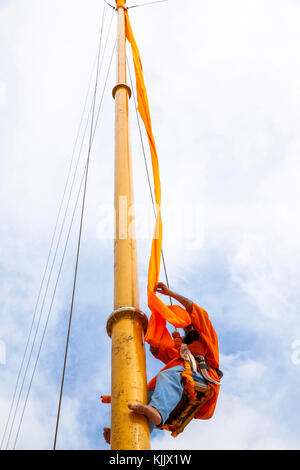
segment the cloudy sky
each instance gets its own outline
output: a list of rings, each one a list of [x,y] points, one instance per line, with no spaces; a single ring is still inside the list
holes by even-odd
[[[215,416],[208,422],[195,421],[175,440],[166,432],[153,433],[152,449],[299,449],[300,323],[299,203],[300,195],[300,55],[300,2],[296,0],[229,0],[171,1],[130,10],[130,17],[142,57],[161,169],[164,231],[164,250],[171,287],[203,306],[209,313],[219,337],[221,362],[224,378]],[[21,392],[16,392],[17,411],[12,413],[3,448],[32,449],[52,449],[66,333],[71,297],[79,211],[75,215],[61,271],[60,265],[87,154],[87,133],[84,139],[92,97],[92,86],[88,88],[95,61],[104,3],[98,0],[0,0],[0,217],[0,437],[4,432],[19,370],[33,318],[35,322],[27,356],[33,350]],[[102,427],[109,425],[109,407],[100,403],[100,394],[110,394],[110,340],[105,332],[106,320],[113,308],[113,212],[114,104],[110,92],[115,83],[115,60],[109,68],[116,32],[115,14],[108,6],[105,11],[102,47],[103,56],[98,95],[99,119],[92,152],[86,211],[65,388],[57,449],[108,449],[102,437]],[[136,210],[141,307],[147,314],[146,282],[153,223],[153,216],[133,100],[131,100],[131,140]],[[65,184],[67,197],[74,181],[68,208],[64,199],[42,292],[38,297]],[[160,369],[161,364],[147,354],[147,372],[149,380]],[[45,334],[38,362],[36,362],[44,330]],[[21,423],[22,412],[29,387],[30,391]],[[146,2],[131,0],[128,7]],[[54,251],[62,231],[56,257]],[[30,379],[37,363],[31,387]]]

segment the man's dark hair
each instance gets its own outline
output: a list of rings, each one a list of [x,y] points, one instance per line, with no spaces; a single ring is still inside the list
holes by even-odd
[[[183,338],[183,343],[187,344],[188,345],[194,342],[194,341],[198,341],[200,338],[200,334],[195,330],[190,330],[189,332],[185,333],[185,336]]]

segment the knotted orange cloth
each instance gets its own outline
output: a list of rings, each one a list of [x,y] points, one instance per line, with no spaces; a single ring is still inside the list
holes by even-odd
[[[162,241],[162,223],[160,207],[161,207],[161,189],[159,171],[159,166],[155,141],[152,129],[148,99],[144,80],[141,60],[138,47],[133,34],[127,10],[125,8],[125,24],[126,36],[131,45],[135,71],[138,107],[137,108],[144,123],[148,138],[150,149],[153,173],[155,199],[157,208],[157,214],[148,271],[148,286],[147,290],[148,298],[148,306],[152,313],[150,318],[145,340],[150,344],[154,346],[163,345],[170,348],[174,347],[174,342],[166,326],[166,320],[177,328],[183,328],[191,323],[190,315],[183,309],[178,306],[166,306],[157,296],[154,291],[159,279],[161,257]]]
[[[213,368],[219,369],[219,355],[218,338],[207,313],[204,309],[193,303],[193,306],[191,316],[192,323],[200,334],[200,341],[195,341],[188,346],[190,350],[195,356],[200,355],[204,356],[208,365],[212,368],[207,371],[213,380],[219,381],[217,373]],[[161,371],[180,365],[184,367],[184,360],[180,357],[178,345],[174,343],[172,347],[166,347],[162,345],[159,348],[158,354],[155,354],[156,358],[167,364]],[[209,383],[213,390],[213,395],[209,400],[200,410],[195,416],[196,419],[210,419],[214,414],[219,392],[219,386],[212,383]],[[157,376],[155,376],[148,384],[148,390],[155,388]],[[104,403],[110,403],[110,397],[103,396],[105,397],[101,397]]]

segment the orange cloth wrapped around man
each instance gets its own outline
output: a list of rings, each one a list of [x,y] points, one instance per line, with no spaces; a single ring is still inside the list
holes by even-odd
[[[177,305],[168,307],[180,315],[180,308],[184,313],[184,317],[187,311],[190,317],[190,324],[184,327],[185,334],[183,338],[184,354],[175,347],[175,342],[171,347],[168,345],[150,346],[150,350],[155,357],[167,365],[148,383],[148,393],[149,401],[148,405],[128,405],[132,411],[146,415],[149,419],[153,429],[155,425],[159,427],[163,426],[170,414],[180,401],[184,387],[183,378],[185,360],[190,358],[194,378],[210,384],[213,390],[213,395],[200,411],[195,415],[195,419],[210,419],[214,413],[217,401],[222,373],[219,369],[219,352],[217,335],[206,311],[188,299],[172,291],[162,283],[158,283],[154,291],[173,298],[182,304],[185,310]]]

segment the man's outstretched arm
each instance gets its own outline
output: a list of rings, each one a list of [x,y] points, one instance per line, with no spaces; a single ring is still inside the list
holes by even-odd
[[[193,308],[193,302],[190,300],[174,292],[170,289],[164,284],[164,283],[160,282],[155,286],[155,291],[161,294],[169,296],[169,297],[173,298],[182,304],[186,309],[189,313],[191,313]]]

